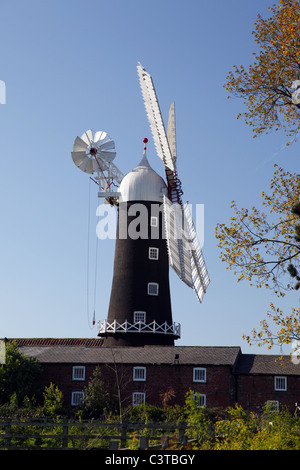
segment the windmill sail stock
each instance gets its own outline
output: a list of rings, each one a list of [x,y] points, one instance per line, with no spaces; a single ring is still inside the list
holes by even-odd
[[[137,67],[140,85],[148,119],[154,142],[158,156],[164,163],[169,192],[169,198],[163,197],[165,228],[170,265],[183,282],[194,289],[199,301],[201,302],[210,282],[208,273],[188,204],[183,205],[181,198],[183,193],[181,189],[181,184],[178,178],[176,169],[177,153],[176,146],[175,113],[174,102],[170,106],[167,134],[164,124],[152,78],[139,62]]]

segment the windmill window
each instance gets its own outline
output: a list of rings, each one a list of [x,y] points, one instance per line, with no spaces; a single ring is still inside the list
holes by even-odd
[[[134,323],[139,323],[137,322],[144,323],[146,322],[146,312],[142,311],[135,311],[134,314]]]
[[[146,367],[134,367],[133,370],[133,380],[136,381],[146,381]]]
[[[154,260],[158,260],[159,258],[159,249],[155,247],[149,247],[149,259]]]
[[[155,227],[159,226],[158,225],[158,217],[154,216],[151,216],[150,222],[150,226]]]
[[[84,393],[81,391],[74,391],[76,392],[72,392],[71,405],[73,406],[77,406],[81,404],[84,398]]]
[[[134,392],[132,398],[132,404],[133,406],[137,406],[142,404],[145,403],[145,393],[138,392]]]
[[[206,382],[206,368],[194,368],[193,371],[193,382]]]
[[[286,391],[287,389],[287,378],[284,376],[276,376],[274,379],[274,387],[276,391]]]
[[[72,375],[72,379],[75,380],[84,381],[85,379],[85,366],[73,366]]]
[[[158,295],[158,287],[159,287],[158,283],[150,282],[148,284],[148,295]]]

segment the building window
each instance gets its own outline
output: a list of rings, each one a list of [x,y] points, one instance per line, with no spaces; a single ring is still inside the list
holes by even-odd
[[[204,368],[194,368],[193,371],[193,382],[206,382],[206,369]]]
[[[206,405],[206,395],[204,394],[197,393],[195,394],[194,395],[194,400],[196,401],[197,407],[197,408],[201,407],[205,407]]]
[[[284,376],[276,376],[274,379],[274,387],[276,391],[286,391],[287,389],[287,378]]]
[[[148,284],[148,295],[158,295],[158,287],[159,287],[158,283],[150,282]]]
[[[73,381],[74,380],[84,381],[85,379],[85,366],[73,366],[72,377]]]
[[[133,380],[136,381],[146,381],[146,367],[134,367],[133,370]]]
[[[84,398],[84,393],[81,391],[75,391],[77,392],[72,392],[71,403],[72,406],[77,406],[81,404]]]
[[[149,247],[149,259],[154,260],[158,260],[159,258],[159,249],[154,247]]]
[[[135,311],[134,314],[134,323],[145,323],[146,321],[146,312],[142,311]]]
[[[132,398],[132,405],[134,406],[143,405],[141,404],[145,403],[145,393],[138,392],[134,392]]]
[[[266,408],[268,412],[278,412],[279,410],[279,401],[272,400],[268,400],[266,403]]]
[[[159,226],[158,225],[158,217],[154,216],[151,216],[150,222],[150,226],[155,227]]]

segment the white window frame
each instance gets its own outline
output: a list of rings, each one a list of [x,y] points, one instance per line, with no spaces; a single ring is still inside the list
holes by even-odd
[[[77,406],[81,404],[84,398],[84,392],[80,391],[73,391],[71,397],[71,405],[73,406]]]
[[[159,284],[155,282],[149,282],[148,284],[147,291],[148,295],[157,296],[158,296],[159,290]],[[155,286],[156,288],[156,292],[154,293],[155,292],[150,292],[152,286],[153,287]]]
[[[275,376],[274,379],[274,390],[277,391],[287,391],[287,377],[285,376]]]
[[[149,247],[149,249],[148,256],[150,260],[158,260],[159,258],[159,248],[155,247]]]
[[[155,216],[151,216],[150,222],[150,226],[154,227],[158,227],[158,217]]]
[[[134,311],[134,323],[140,323],[145,324],[146,322],[146,312],[144,311]]]
[[[196,367],[194,368],[193,369],[193,382],[202,383],[206,383],[206,368]]]
[[[133,392],[132,399],[132,406],[137,406],[141,405],[145,403],[145,393],[143,392]]]
[[[270,412],[278,412],[279,410],[279,401],[273,400],[267,400],[268,410]]]
[[[137,367],[133,367],[133,381],[146,381],[146,367],[145,367],[135,366]]]
[[[73,366],[72,371],[72,380],[77,381],[84,381],[85,379],[85,366]]]
[[[196,393],[198,394],[194,394],[194,400],[195,400],[197,404],[197,408],[204,407],[206,407],[206,394]]]

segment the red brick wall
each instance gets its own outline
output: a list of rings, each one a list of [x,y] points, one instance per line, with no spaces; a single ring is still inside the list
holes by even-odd
[[[193,382],[193,365],[181,365],[177,364],[167,365],[146,365],[146,381],[133,381],[133,369],[134,365],[123,364],[117,365],[105,365],[101,365],[102,378],[110,394],[117,394],[116,379],[116,373],[118,374],[118,378],[122,394],[122,400],[128,404],[132,404],[132,396],[133,392],[144,392],[146,395],[146,402],[153,405],[162,406],[162,400],[161,394],[173,389],[175,393],[175,397],[171,400],[170,404],[176,404],[183,405],[185,400],[185,395],[190,389],[194,391],[206,395],[206,406],[210,408],[217,407],[223,408],[234,405],[235,399],[234,379],[229,366],[206,366],[206,383],[197,383]],[[66,406],[70,405],[72,391],[79,391],[84,389],[92,375],[96,365],[86,364],[85,381],[72,381],[72,368],[74,364],[43,364],[43,371],[42,386],[49,385],[51,381],[63,392]]]
[[[175,397],[171,399],[170,404],[184,404],[186,394],[190,389],[206,395],[206,407],[211,408],[217,407],[224,408],[239,403],[243,408],[253,411],[261,411],[267,400],[279,401],[281,405],[287,405],[292,413],[297,402],[300,407],[300,377],[294,376],[287,376],[287,391],[274,391],[274,375],[246,375],[232,376],[230,366],[206,366],[206,383],[193,383],[193,365],[146,365],[146,382],[133,381],[133,365],[107,365],[101,364],[102,379],[110,394],[117,394],[116,379],[116,371],[118,376],[123,404],[132,404],[132,392],[144,392],[146,396],[146,402],[153,405],[162,406],[162,399],[161,394],[173,389],[175,393]],[[71,392],[83,390],[92,376],[96,364],[86,364],[85,381],[72,381],[72,368],[74,364],[43,364],[42,386],[49,385],[51,381],[63,392],[66,406],[71,406]]]
[[[287,375],[287,391],[276,391],[274,387],[274,375],[241,375],[237,377],[237,387],[238,393],[237,398],[239,403],[244,409],[248,409],[254,411],[261,411],[266,401],[270,400],[279,401],[281,406],[287,406],[291,412],[295,412],[295,403],[300,404],[300,377]]]

